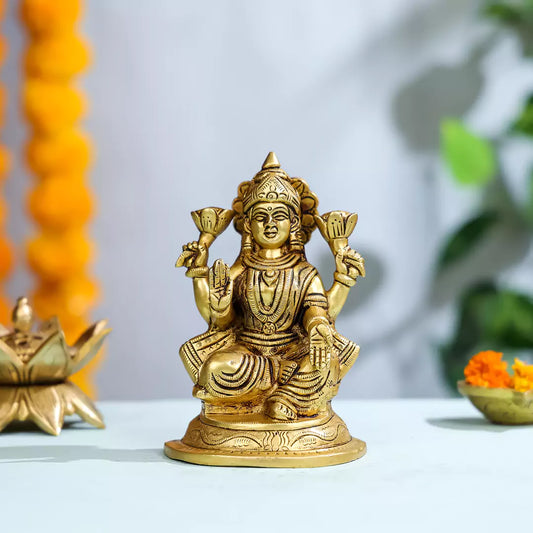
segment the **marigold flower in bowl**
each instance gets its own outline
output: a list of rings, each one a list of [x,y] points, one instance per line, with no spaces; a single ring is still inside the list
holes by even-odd
[[[65,415],[77,413],[82,419],[98,427],[104,427],[102,416],[89,398],[75,385],[66,379],[87,364],[98,352],[105,338],[111,330],[106,327],[106,321],[98,322],[86,330],[73,346],[68,346],[58,321],[55,317],[43,323],[38,328],[33,328],[33,311],[26,298],[19,298],[13,313],[13,330],[0,325],[0,431],[11,422],[17,420],[31,420],[46,432],[56,435],[60,433]]]
[[[511,383],[511,378],[507,371],[507,363],[502,360],[503,353],[492,351],[482,351],[471,358],[464,372],[467,383],[471,385],[493,388],[502,388],[509,387]]]
[[[461,394],[469,398],[472,404],[490,421],[497,424],[514,425],[533,424],[533,367],[516,359],[513,368],[515,374],[512,378],[507,371],[507,363],[502,360],[503,353],[491,351],[483,351],[472,357],[465,369],[465,381],[458,381],[458,389]]]
[[[514,390],[521,392],[525,392],[533,390],[533,365],[528,365],[524,362],[519,359],[515,358],[515,362],[513,366],[514,375],[512,379],[512,386]]]

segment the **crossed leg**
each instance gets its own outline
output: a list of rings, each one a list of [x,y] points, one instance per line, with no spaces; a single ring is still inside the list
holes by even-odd
[[[277,359],[251,352],[247,347],[239,342],[229,347],[213,353],[203,364],[200,368],[197,385],[194,392],[195,396],[206,401],[215,403],[234,400],[244,401],[262,393],[271,388],[276,382],[279,372],[279,363]]]

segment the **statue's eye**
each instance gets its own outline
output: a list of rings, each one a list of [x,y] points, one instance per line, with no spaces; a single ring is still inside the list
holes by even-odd
[[[278,221],[282,221],[288,219],[288,215],[285,212],[281,211],[280,212],[274,213],[273,218]]]

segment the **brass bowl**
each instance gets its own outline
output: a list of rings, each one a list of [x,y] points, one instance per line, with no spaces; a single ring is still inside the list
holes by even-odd
[[[464,381],[459,381],[457,385],[460,393],[464,396],[468,397],[472,404],[490,421],[495,424],[512,425],[518,425],[533,424],[533,390],[521,392],[506,388],[489,388],[469,385]]]

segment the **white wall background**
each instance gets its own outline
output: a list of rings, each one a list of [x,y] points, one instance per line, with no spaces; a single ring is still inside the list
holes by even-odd
[[[102,286],[104,299],[93,317],[108,317],[114,330],[97,380],[101,398],[157,398],[189,395],[191,386],[178,358],[178,345],[206,329],[194,306],[190,281],[173,266],[182,244],[198,236],[188,212],[207,205],[229,207],[240,182],[255,175],[268,151],[274,150],[288,173],[306,178],[320,198],[320,212],[341,209],[357,211],[360,219],[351,244],[367,258],[368,278],[358,283],[338,323],[339,331],[361,344],[361,357],[340,388],[343,397],[439,396],[447,392],[439,376],[437,345],[449,335],[453,322],[451,300],[459,283],[451,278],[444,290],[432,284],[432,264],[443,235],[463,219],[476,203],[476,194],[451,185],[437,159],[438,123],[443,115],[463,115],[481,132],[494,133],[506,124],[533,83],[533,71],[521,60],[518,44],[505,35],[486,45],[492,29],[477,16],[477,2],[462,0],[392,0],[268,1],[88,0],[82,29],[94,48],[94,67],[82,78],[93,108],[86,125],[97,147],[97,159],[90,178],[100,206],[91,231],[100,248],[94,271]],[[18,159],[5,191],[12,209],[10,229],[13,240],[20,242],[33,231],[23,212],[24,193],[32,184],[21,157],[25,133],[17,102],[23,39],[12,0],[5,28],[12,50],[3,76],[12,94],[5,139]],[[531,256],[525,256],[528,244],[507,238],[510,248],[506,279],[530,286]],[[308,257],[330,281],[333,265],[327,246],[317,232],[309,245]],[[213,245],[211,257],[232,261],[240,243],[232,227]],[[510,145],[508,162],[515,170],[520,195],[522,162],[531,155],[525,147]],[[13,296],[29,291],[31,280],[20,266],[8,288]],[[472,275],[483,276],[486,261]]]

